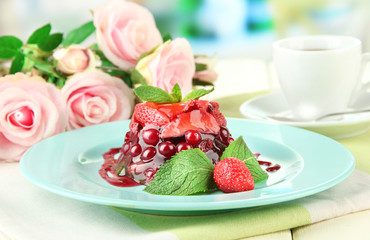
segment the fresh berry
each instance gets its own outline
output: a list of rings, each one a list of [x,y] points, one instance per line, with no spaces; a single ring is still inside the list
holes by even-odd
[[[225,127],[220,127],[220,131],[219,134],[221,139],[224,143],[228,143],[229,141],[230,134],[229,133],[228,129]]]
[[[254,189],[254,181],[252,176],[250,172],[245,163],[238,159],[233,157],[229,157],[219,162],[215,165],[213,177],[219,189],[226,193],[239,192],[246,191]]]
[[[122,146],[122,150],[123,154],[126,154],[124,155],[128,154],[128,151],[129,153],[131,143],[127,142]]]
[[[194,104],[192,99],[191,101],[178,103],[172,104],[162,104],[155,106],[152,105],[152,107],[155,107],[159,111],[167,115],[167,116],[170,120],[172,119],[178,115],[184,112],[187,112]]]
[[[130,138],[131,133],[129,132],[128,131],[125,135],[125,137],[124,141],[127,142],[131,139]]]
[[[136,156],[140,155],[140,154],[142,150],[141,146],[138,144],[134,144],[131,148],[131,155],[132,157],[136,157]]]
[[[200,142],[201,138],[201,137],[200,133],[196,130],[191,129],[186,132],[185,133],[185,139],[189,144],[194,145],[198,144]]]
[[[179,143],[176,147],[176,152],[178,153],[182,151],[183,150],[188,150],[192,148],[192,147],[189,143],[185,142],[183,142]]]
[[[154,146],[158,143],[160,139],[159,136],[159,131],[156,129],[151,128],[149,129],[143,130],[142,134],[143,140],[146,144]]]
[[[170,157],[174,155],[175,153],[175,145],[169,141],[165,141],[167,142],[162,142],[158,147],[159,153],[166,157]]]
[[[219,126],[223,126],[226,127],[227,123],[225,118],[221,112],[220,112],[219,108],[219,104],[216,102],[210,102],[210,104],[212,107],[210,112],[212,115],[216,120],[219,125]]]
[[[214,117],[209,113],[198,110],[193,110],[193,111],[180,114],[172,121],[168,124],[164,126],[161,133],[161,137],[163,138],[176,137],[184,135],[186,131],[193,129],[199,131],[203,133],[213,134],[217,134],[219,132],[220,128]]]
[[[164,114],[156,109],[149,107],[145,105],[137,104],[135,107],[134,115],[137,122],[138,122],[144,126],[149,125],[161,126],[165,124],[169,123],[169,118]]]
[[[153,147],[148,147],[144,149],[141,155],[141,159],[145,161],[145,160],[149,160],[153,158],[154,158],[154,157],[156,154],[156,149]]]

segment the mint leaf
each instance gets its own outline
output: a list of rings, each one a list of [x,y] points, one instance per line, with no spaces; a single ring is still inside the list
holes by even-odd
[[[43,40],[48,38],[51,30],[51,25],[49,24],[47,24],[43,26],[34,31],[29,38],[27,42],[29,44],[38,44],[43,41]]]
[[[181,90],[180,86],[176,83],[173,88],[172,90],[172,94],[171,95],[176,101],[177,102],[181,102],[182,96]]]
[[[207,94],[208,94],[214,90],[214,88],[213,88],[209,90],[205,89],[197,89],[191,92],[184,97],[182,101],[185,102],[190,100],[191,99],[197,99]]]
[[[10,74],[14,74],[21,71],[23,68],[25,60],[24,56],[21,52],[17,52],[10,68]]]
[[[177,154],[159,168],[158,172],[155,174],[154,178],[144,190],[145,191],[152,194],[165,195],[190,195],[217,190],[217,186],[214,181],[213,174],[214,166],[205,154],[200,149],[194,148],[196,149],[184,150]]]
[[[43,51],[49,52],[53,50],[58,47],[61,42],[62,42],[63,38],[63,34],[61,33],[56,33],[49,35],[46,39],[42,40],[38,45]]]
[[[95,27],[92,21],[90,21],[75,29],[68,33],[62,43],[62,44],[64,47],[72,44],[77,44],[81,43],[87,38],[95,31]]]
[[[159,103],[172,103],[176,102],[176,99],[163,89],[151,86],[140,86],[134,89],[134,91],[137,97],[144,101],[149,101]]]
[[[222,160],[228,157],[234,157],[239,159],[243,161],[246,165],[250,171],[252,175],[255,182],[267,179],[268,178],[268,174],[261,168],[257,160],[253,154],[250,150],[242,137],[241,136],[235,140],[226,148],[221,157],[221,161]]]

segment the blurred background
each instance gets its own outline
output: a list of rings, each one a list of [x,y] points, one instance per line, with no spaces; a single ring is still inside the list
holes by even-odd
[[[195,53],[203,53],[220,57],[241,57],[256,58],[268,60],[271,58],[271,43],[277,39],[294,35],[319,34],[339,34],[350,35],[360,38],[363,42],[364,51],[370,51],[370,0],[364,0],[145,0],[137,1],[150,9],[154,15],[159,29],[163,32],[169,32],[174,37],[182,36],[190,40]],[[54,31],[66,32],[92,19],[91,12],[97,7],[105,4],[107,0],[0,0],[0,35],[13,35],[26,39],[37,28],[51,22]]]
[[[340,34],[356,36],[362,40],[364,45],[364,51],[370,51],[370,0],[364,0],[215,0],[135,0],[150,9],[154,15],[159,29],[163,32],[169,32],[174,37],[182,36],[190,40],[195,53],[203,53],[220,57],[242,57],[257,58],[269,60],[271,56],[271,43],[277,39],[294,35],[317,34]],[[36,28],[51,22],[54,31],[66,32],[92,19],[91,12],[97,7],[105,4],[107,0],[0,0],[0,35],[15,35],[25,40]]]

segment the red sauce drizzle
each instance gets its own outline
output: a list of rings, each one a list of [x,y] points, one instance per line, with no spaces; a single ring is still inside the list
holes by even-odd
[[[278,164],[274,164],[276,165],[266,168],[267,173],[268,172],[273,172],[278,170],[282,167]]]
[[[270,162],[266,161],[262,161],[258,160],[259,165],[267,166],[271,166],[273,164]]]
[[[107,152],[103,154],[104,162],[101,167],[99,171],[100,176],[104,179],[109,183],[115,186],[122,187],[128,187],[139,186],[140,184],[135,181],[128,176],[118,176],[114,171],[114,167],[118,160],[114,158],[115,155],[120,152],[121,148],[112,148]]]
[[[266,166],[267,166],[266,171],[269,172],[273,172],[278,170],[282,167],[278,164],[274,164],[273,166],[273,163],[266,161],[262,161],[258,160],[259,165]]]

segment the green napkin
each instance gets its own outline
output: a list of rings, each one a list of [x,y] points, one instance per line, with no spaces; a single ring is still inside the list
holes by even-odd
[[[139,213],[116,208],[113,208],[139,227],[148,232],[148,239],[150,233],[163,232],[170,233],[169,239],[237,239],[264,234],[297,227],[354,212],[370,208],[370,175],[359,170],[355,170],[350,177],[341,183],[323,192],[307,197],[279,204],[276,204],[209,215],[193,216],[164,216]],[[370,143],[370,131],[363,135],[339,141],[354,153],[356,160],[356,167],[370,173],[370,156],[367,149]],[[259,92],[239,95],[218,99],[221,110],[226,117],[243,117],[239,112],[239,107],[244,101],[268,92]]]

